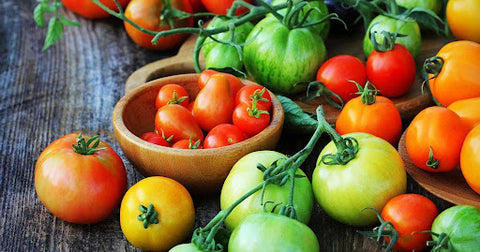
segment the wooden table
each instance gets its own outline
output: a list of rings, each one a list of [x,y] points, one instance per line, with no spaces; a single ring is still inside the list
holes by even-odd
[[[111,117],[114,105],[123,96],[125,81],[132,72],[148,63],[177,54],[175,50],[164,52],[155,52],[142,49],[135,45],[125,33],[122,22],[116,19],[88,20],[63,10],[65,17],[81,22],[81,27],[66,28],[62,40],[45,52],[41,51],[46,31],[36,26],[32,17],[36,0],[8,0],[0,2],[0,180],[0,251],[136,251],[124,237],[120,228],[118,208],[106,221],[92,225],[74,225],[55,218],[40,202],[35,192],[33,179],[35,162],[43,149],[55,139],[74,131],[81,131],[87,134],[98,135],[112,146],[122,157],[126,166],[129,186],[143,178],[123,154],[113,135]],[[326,216],[319,207],[315,206],[310,225],[317,235],[323,251],[380,251],[375,242],[357,233],[358,229],[341,224]],[[196,208],[196,227],[205,225],[219,210],[218,194],[205,197],[196,197],[194,201]],[[277,151],[292,155],[305,145],[310,136],[296,136],[284,133]],[[424,190],[409,177],[408,191],[428,196],[442,210],[451,205]],[[317,154],[328,139],[324,139],[302,168],[309,174],[313,171]]]

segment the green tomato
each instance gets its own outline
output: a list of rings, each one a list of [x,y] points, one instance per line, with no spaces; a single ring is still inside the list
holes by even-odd
[[[220,198],[220,206],[223,211],[230,206],[238,199],[248,192],[262,183],[264,173],[257,168],[257,164],[259,163],[268,168],[271,164],[277,160],[284,160],[288,157],[278,152],[272,151],[259,151],[248,154],[243,157],[234,165],[226,179],[222,188]],[[229,214],[225,221],[226,226],[229,230],[233,230],[239,223],[249,215],[257,213],[270,212],[274,209],[277,214],[281,206],[288,203],[291,185],[290,180],[282,186],[272,184],[266,185],[263,203],[270,202],[262,205],[261,197],[262,191],[258,191],[244,200]],[[304,176],[295,178],[294,191],[294,204],[296,208],[297,219],[304,223],[308,223],[310,219],[314,201],[312,189],[309,179],[305,176],[304,172],[298,169],[296,174]]]
[[[320,161],[323,155],[337,152],[337,148],[333,142],[328,143],[321,152],[318,159],[316,167],[312,175],[312,185],[315,197],[319,204],[329,216],[343,223],[354,226],[365,226],[375,224],[378,220],[374,211],[367,210],[363,211],[365,207],[373,207],[380,213],[387,201],[395,196],[405,193],[407,184],[406,173],[402,159],[396,149],[386,141],[382,139],[366,133],[351,133],[343,135],[343,137],[349,136],[355,138],[358,142],[359,146],[359,150],[355,158],[344,165],[329,165],[325,164]]]
[[[203,251],[198,248],[192,243],[182,243],[184,244],[179,244],[170,249],[169,252],[201,252]]]
[[[283,252],[297,251],[308,252],[319,252],[319,246],[318,239],[312,230],[305,224],[282,215],[267,213],[250,215],[235,228],[232,233],[228,245],[228,251],[235,252],[239,251],[244,252],[268,251]]]
[[[442,1],[440,0],[396,0],[397,5],[405,8],[410,9],[418,7],[424,8],[432,11],[437,14],[439,14],[442,6]]]
[[[432,225],[431,231],[436,234],[446,234],[448,240],[444,247],[437,251],[450,251],[463,252],[478,251],[480,248],[480,209],[472,206],[462,205],[458,205],[449,208],[441,212],[434,221]],[[438,241],[439,236],[432,235],[434,241]]]
[[[317,71],[326,58],[326,49],[323,41],[321,37],[310,29],[306,28],[296,28],[291,30],[286,26],[274,17],[270,16],[263,19],[255,26],[246,41],[254,40],[244,47],[243,55],[244,65],[248,75],[256,82],[266,87],[275,93],[285,94],[285,95],[298,93],[306,89],[306,85],[295,85],[299,82],[311,81],[315,80]]]
[[[238,70],[243,70],[243,62],[240,57],[240,52],[234,47],[230,45],[226,44],[219,44],[214,47],[210,49],[209,53],[205,57],[205,65],[206,69],[213,68],[223,68],[230,67],[234,68]]]
[[[303,18],[305,13],[312,8],[317,8],[311,12],[307,18],[307,22],[314,22],[320,20],[328,15],[329,11],[327,6],[323,1],[315,1],[309,2],[309,5],[303,7],[304,12],[299,14],[300,18]],[[330,28],[330,20],[326,20],[326,21],[311,27],[312,31],[320,35],[324,41],[328,36]],[[287,0],[273,0],[270,5],[276,5],[281,4],[287,2]],[[286,9],[282,9],[277,12],[284,16],[286,12]],[[295,0],[294,3],[295,4],[301,1],[299,0]],[[272,15],[271,13],[267,15]]]
[[[367,58],[373,49],[372,41],[371,43],[368,32],[371,28],[371,32],[377,32],[376,39],[380,44],[383,40],[383,36],[381,34],[382,31],[387,31],[391,33],[396,33],[406,35],[405,37],[397,37],[396,42],[406,47],[410,52],[415,59],[420,52],[422,43],[421,35],[419,26],[417,22],[412,19],[408,22],[393,18],[382,15],[377,15],[370,23],[367,29],[363,42],[363,47],[364,53]]]

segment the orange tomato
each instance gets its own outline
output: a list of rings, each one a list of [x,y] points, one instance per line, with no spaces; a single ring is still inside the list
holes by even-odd
[[[476,0],[449,0],[446,6],[446,12],[447,22],[452,32],[457,39],[463,39],[475,41],[480,43],[480,1]]]
[[[110,14],[102,9],[102,8],[90,0],[62,0],[62,4],[69,10],[82,16],[86,18],[94,19],[101,18],[105,18],[110,17]],[[115,4],[114,0],[100,0],[100,2],[111,10],[118,11],[117,5]],[[128,4],[130,0],[119,0],[120,6],[124,7]]]
[[[429,58],[424,66],[429,74],[429,82],[430,90],[433,96],[441,105],[446,106],[450,105],[454,101],[480,96],[480,44],[472,41],[452,41],[441,48],[435,57]]]
[[[463,145],[461,150],[460,159],[460,165],[462,173],[468,184],[474,191],[480,194],[480,125],[478,125],[470,131],[466,137]]]
[[[480,97],[476,97],[474,98],[459,100],[454,102],[449,105],[448,108],[449,109],[457,113],[464,122],[468,125],[470,129],[473,129],[476,125],[480,124]]]
[[[361,96],[354,98],[347,102],[337,118],[336,125],[336,130],[341,135],[354,132],[363,132],[372,134],[385,140],[393,145],[397,144],[402,131],[402,123],[400,114],[394,103],[388,98],[381,96],[376,96],[374,104],[365,104]]]
[[[164,19],[164,5],[162,0],[132,0],[127,6],[125,12],[125,16],[141,27],[148,30],[158,32],[172,29],[168,21]],[[126,32],[135,43],[142,47],[153,50],[167,50],[172,49],[180,45],[185,40],[188,35],[187,33],[176,34],[159,38],[157,44],[151,43],[154,36],[141,31],[125,21],[124,24]],[[171,0],[171,6],[172,8],[186,12],[192,13],[192,8],[188,0]],[[194,18],[180,19],[173,18],[174,28],[185,27],[192,27],[194,22]]]
[[[424,170],[430,172],[446,172],[452,170],[459,165],[460,157],[460,152],[464,140],[469,130],[467,126],[456,113],[444,107],[438,106],[433,106],[425,109],[416,115],[406,130],[406,147],[408,153],[415,165]]]

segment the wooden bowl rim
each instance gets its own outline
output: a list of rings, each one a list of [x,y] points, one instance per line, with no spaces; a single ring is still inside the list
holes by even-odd
[[[216,148],[204,149],[180,149],[156,145],[143,140],[134,134],[128,129],[123,120],[123,116],[125,108],[129,102],[151,89],[157,88],[161,83],[174,82],[181,77],[188,79],[193,78],[198,79],[199,73],[192,73],[190,74],[180,74],[156,79],[148,82],[126,93],[117,103],[114,108],[112,117],[113,125],[128,141],[136,144],[140,147],[156,152],[169,152],[175,155],[193,156],[198,155],[214,155],[216,156],[228,153],[243,146],[257,142],[264,138],[275,134],[279,129],[283,127],[284,113],[281,103],[273,93],[269,91],[271,96],[272,104],[272,116],[270,124],[261,132],[241,142],[226,146]],[[243,83],[255,83],[248,80],[242,80]]]

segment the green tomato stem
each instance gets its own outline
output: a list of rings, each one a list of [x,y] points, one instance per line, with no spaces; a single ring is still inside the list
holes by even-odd
[[[157,211],[155,209],[153,205],[154,204],[149,203],[148,207],[142,206],[144,205],[139,205],[139,209],[141,212],[141,214],[137,216],[137,219],[143,223],[143,227],[146,229],[150,226],[148,225],[157,224],[159,223],[158,216],[159,215]]]
[[[97,151],[105,149],[107,147],[97,148],[100,142],[100,140],[97,136],[91,137],[87,142],[82,136],[80,132],[76,140],[77,144],[73,144],[72,147],[75,152],[82,155],[91,155],[96,153]]]

